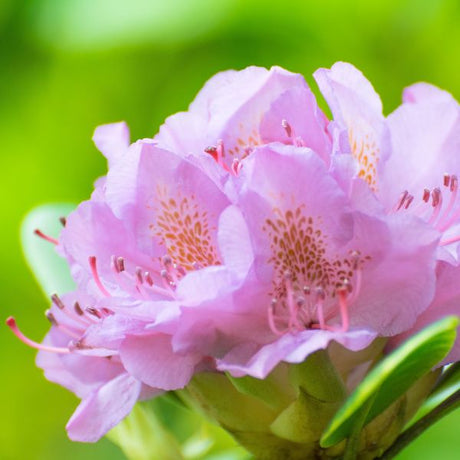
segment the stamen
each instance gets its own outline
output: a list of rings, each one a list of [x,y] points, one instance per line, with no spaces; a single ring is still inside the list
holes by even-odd
[[[55,245],[58,245],[59,243],[60,242],[56,239],[43,233],[41,230],[37,229],[35,229],[33,233],[46,241],[47,241]]]
[[[241,170],[242,166],[242,165],[239,159],[235,158],[234,158],[232,162],[232,164],[231,169],[235,176],[238,176]]]
[[[91,307],[85,307],[85,311],[99,319],[103,318],[102,317],[101,313],[94,307],[89,306]]]
[[[396,206],[395,211],[397,211],[401,209],[408,195],[409,194],[407,190],[406,190],[401,194]]]
[[[450,184],[450,191],[452,192],[456,192],[458,189],[458,179],[456,175],[452,175],[451,177]]]
[[[460,236],[456,236],[456,237],[451,238],[447,240],[441,241],[439,244],[439,246],[444,246],[455,243],[460,241]]]
[[[218,163],[221,164],[222,164],[224,155],[224,146],[222,138],[217,141],[217,150],[216,148],[217,153]]]
[[[67,223],[66,217],[63,217],[63,216],[59,218],[59,220],[62,226],[65,227],[66,225],[66,221]]]
[[[204,149],[204,152],[212,156],[214,160],[218,163],[218,159],[217,148],[214,146],[209,146]]]
[[[144,281],[143,278],[142,268],[138,267],[137,266],[135,270],[136,276],[136,283],[140,285],[142,285]]]
[[[144,279],[149,286],[153,286],[154,283],[151,277],[150,272],[146,271],[144,274]]]
[[[100,279],[97,271],[96,258],[95,256],[90,256],[88,260],[89,260],[90,270],[91,268],[92,275],[97,286],[103,295],[107,297],[111,297],[111,295],[107,290],[102,283]]]
[[[443,179],[443,184],[445,187],[449,187],[450,181],[450,175],[446,173],[445,172]]]
[[[224,145],[222,140],[218,140],[217,142],[217,146],[210,146],[205,148],[203,152],[210,154],[215,161],[219,165],[226,171],[232,173],[231,169],[226,164],[223,159],[224,157]]]
[[[412,202],[413,202],[414,198],[414,196],[412,195],[408,195],[408,197],[406,199],[405,205],[405,209],[408,209]]]
[[[49,320],[52,325],[58,328],[69,336],[73,338],[79,339],[80,335],[78,334],[73,330],[62,324],[57,321],[54,315],[50,310],[46,310],[45,313],[46,318]]]
[[[341,331],[343,332],[347,332],[349,328],[349,320],[347,300],[348,289],[346,287],[342,287],[338,289],[337,288],[337,293],[339,301],[340,313],[342,320],[342,326]]]
[[[423,194],[422,198],[424,202],[428,203],[430,196],[430,192],[429,190],[425,188],[423,192]]]
[[[442,194],[440,189],[438,188],[434,188],[431,193],[432,201],[432,205],[434,209],[433,213],[431,217],[428,222],[430,224],[434,224],[434,223],[439,215],[440,212],[442,207]]]
[[[291,138],[292,136],[292,129],[290,125],[287,121],[288,120],[283,119],[281,122],[281,124],[285,131],[288,137]]]
[[[318,320],[320,330],[321,329],[326,329],[324,316],[323,305],[325,298],[325,293],[323,288],[319,287],[318,286],[315,290],[316,296],[316,306],[315,304]]]
[[[60,298],[56,293],[55,293],[51,295],[51,299],[54,304],[61,310],[63,310],[65,309],[65,305]]]
[[[276,335],[280,336],[284,334],[284,333],[288,331],[288,328],[283,331],[279,330],[276,325],[275,320],[274,311],[277,304],[277,300],[276,299],[272,299],[268,309],[268,320],[269,326],[272,332]]]
[[[111,267],[113,271],[117,274],[121,273],[121,272],[125,271],[124,258],[122,257],[117,257],[114,255],[112,255],[111,258]]]
[[[294,146],[299,147],[304,147],[305,145],[304,141],[303,140],[300,136],[296,136],[295,132],[293,128],[287,121],[287,120],[283,119],[281,123],[281,124],[285,131],[287,136],[291,139]]]
[[[168,289],[170,290],[174,290],[176,286],[174,282],[166,269],[162,269],[164,270],[161,270],[160,275],[162,277],[164,286]]]
[[[456,175],[452,175],[450,178],[449,191],[450,189],[451,194],[448,206],[439,221],[437,227],[441,232],[447,230],[450,226],[459,216],[458,212],[454,213],[449,219],[455,204],[457,198],[458,186],[458,179]]]
[[[80,316],[83,316],[84,314],[84,313],[78,301],[77,300],[74,304],[74,309],[76,313]]]
[[[71,351],[67,348],[49,346],[35,342],[25,336],[19,329],[13,316],[6,319],[6,324],[17,337],[24,343],[32,348],[44,351],[58,353],[63,354],[67,354]]]
[[[46,318],[49,320],[52,325],[57,326],[58,324],[58,323],[54,315],[50,310],[46,310],[45,313]]]
[[[292,272],[286,271],[284,275],[285,286],[286,294],[286,301],[289,313],[289,329],[295,326],[299,326],[297,316],[297,311],[296,304],[293,297],[294,295],[294,289],[292,285]]]
[[[119,272],[121,272],[125,271],[125,267],[124,258],[122,257],[118,257],[117,260],[117,264]]]

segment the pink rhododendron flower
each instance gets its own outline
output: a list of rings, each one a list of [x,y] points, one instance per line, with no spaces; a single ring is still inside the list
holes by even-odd
[[[49,316],[53,326],[43,345],[37,362],[48,378],[74,391],[83,400],[67,427],[72,439],[94,441],[126,416],[138,399],[187,386],[194,374],[203,370],[264,378],[281,362],[300,363],[309,355],[335,341],[352,351],[364,349],[377,337],[392,337],[395,343],[423,325],[447,313],[458,313],[454,277],[457,273],[460,211],[457,196],[459,108],[450,95],[427,85],[416,85],[405,91],[404,104],[386,119],[378,95],[359,71],[349,64],[337,63],[329,70],[318,70],[315,77],[334,117],[330,120],[322,113],[302,76],[275,67],[269,70],[254,67],[217,74],[205,85],[187,111],[168,118],[155,137],[129,144],[129,132],[124,122],[97,128],[93,141],[108,159],[109,173],[97,182],[93,196],[70,215],[58,241],[58,251],[67,258],[78,292],[56,300]],[[458,345],[449,359],[458,359]]]

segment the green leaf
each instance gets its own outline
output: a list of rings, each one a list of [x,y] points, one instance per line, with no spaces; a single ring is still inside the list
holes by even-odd
[[[331,447],[351,435],[354,425],[370,399],[375,398],[369,408],[364,424],[367,424],[399,398],[420,378],[445,357],[455,340],[458,317],[446,317],[429,326],[411,338],[376,365],[347,399],[344,404],[335,415],[321,438],[321,447]]]
[[[57,238],[62,228],[59,218],[67,216],[75,207],[75,205],[69,204],[46,204],[33,209],[25,218],[21,227],[21,241],[25,257],[28,264],[42,290],[47,297],[52,293],[62,294],[74,289],[75,285],[70,275],[69,268],[66,261],[60,256],[56,252],[54,245],[37,236],[34,232],[37,228],[50,237]]]

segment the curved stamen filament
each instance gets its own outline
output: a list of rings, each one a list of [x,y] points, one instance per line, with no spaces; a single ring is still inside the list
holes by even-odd
[[[446,209],[438,222],[437,227],[440,231],[444,231],[443,227],[448,219],[454,207],[456,201],[458,188],[458,181],[457,176],[453,175],[454,176],[449,176],[445,176],[444,185],[449,188],[451,193],[448,205]]]
[[[337,293],[339,301],[340,313],[342,321],[342,325],[341,330],[343,332],[347,332],[349,328],[349,319],[347,299],[347,292],[346,288],[341,288],[337,290]]]
[[[59,329],[67,335],[75,339],[79,339],[81,338],[80,334],[76,333],[76,332],[65,325],[57,321],[54,315],[51,311],[47,310],[45,313],[46,318],[50,321],[52,325],[53,325]]]
[[[290,272],[286,272],[284,276],[285,280],[286,300],[287,305],[289,313],[289,329],[293,328],[294,326],[298,326],[297,311],[297,306],[294,301],[294,290],[292,284],[292,276]]]
[[[455,243],[460,241],[460,236],[456,236],[456,237],[451,238],[447,240],[441,241],[439,244],[439,246],[444,246]]]
[[[431,193],[432,199],[433,212],[428,222],[429,224],[433,225],[439,215],[442,208],[442,194],[439,188],[435,188]]]
[[[287,332],[290,328],[287,328],[283,331],[279,330],[277,326],[276,326],[274,310],[276,305],[276,301],[274,298],[268,309],[268,320],[269,326],[272,332],[276,335],[280,336]]]
[[[46,241],[51,243],[55,245],[58,245],[59,243],[60,242],[56,239],[48,235],[47,235],[40,230],[39,229],[35,229],[33,233]]]
[[[96,262],[96,257],[94,256],[90,256],[88,260],[93,278],[97,286],[103,295],[107,297],[111,297],[111,295],[104,286],[101,281],[98,274]]]
[[[36,342],[26,337],[19,329],[14,318],[15,317],[10,317],[6,320],[6,324],[11,330],[22,342],[31,347],[38,350],[56,353],[63,354],[67,354],[71,351],[67,348],[49,346],[42,344]]]

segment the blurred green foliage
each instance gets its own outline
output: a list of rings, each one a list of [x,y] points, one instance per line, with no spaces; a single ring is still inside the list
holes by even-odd
[[[381,95],[387,113],[397,107],[403,86],[422,79],[441,86],[460,98],[460,2],[456,0],[347,0],[294,0],[290,1],[262,0],[0,0],[0,130],[2,178],[0,244],[2,304],[3,318],[13,313],[26,334],[39,339],[49,327],[42,313],[48,307],[23,260],[19,243],[19,228],[22,217],[33,207],[44,202],[77,202],[89,197],[94,179],[105,172],[105,162],[92,145],[91,138],[94,128],[99,124],[125,119],[131,127],[133,138],[152,136],[166,116],[185,108],[208,77],[220,70],[254,64],[268,66],[275,64],[304,74],[313,86],[310,75],[318,67],[329,66],[337,60],[351,61],[366,74]],[[105,440],[95,445],[74,444],[67,440],[63,427],[78,401],[67,391],[48,383],[34,366],[34,351],[26,348],[4,327],[0,328],[1,377],[0,459],[39,459],[122,459],[117,448]],[[458,459],[460,450],[458,431],[460,413],[454,413],[429,431],[399,458]]]

